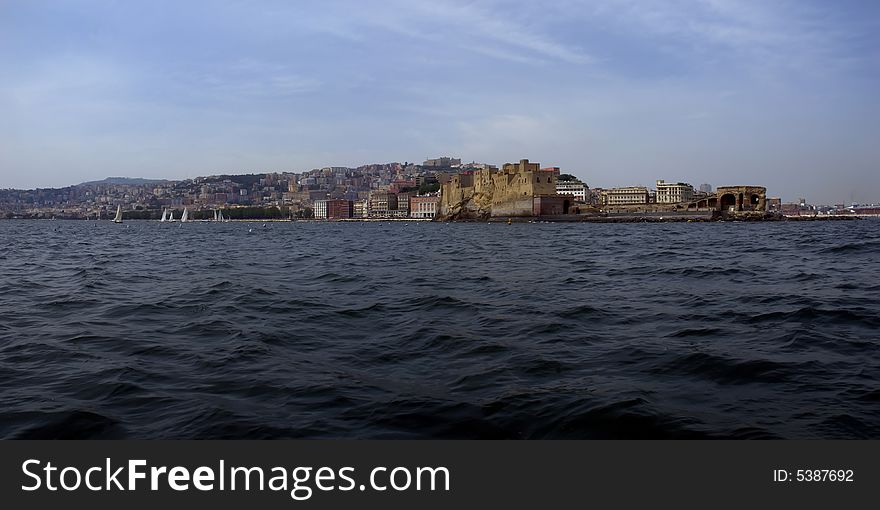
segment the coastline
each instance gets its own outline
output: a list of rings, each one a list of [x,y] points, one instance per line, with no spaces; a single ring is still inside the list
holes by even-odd
[[[860,220],[864,218],[852,216],[807,216],[799,217],[777,216],[741,216],[721,217],[688,215],[676,216],[648,216],[623,215],[619,216],[549,216],[527,217],[491,218],[486,222],[495,223],[507,222],[512,223],[658,223],[704,223],[727,222],[764,222],[841,221]],[[481,222],[481,220],[456,220],[465,222],[470,221]]]
[[[557,215],[553,216],[527,216],[493,217],[485,219],[467,218],[447,219],[431,218],[360,218],[326,219],[301,218],[293,219],[230,219],[222,223],[365,223],[388,222],[483,223],[704,223],[727,222],[801,222],[824,221],[853,221],[869,219],[878,216],[861,216],[857,215],[837,216],[793,216],[771,215],[762,216],[750,215],[739,215],[731,217],[699,215],[614,215],[600,216],[578,215]],[[55,221],[57,218],[0,218],[0,221]],[[58,218],[56,220],[84,222],[113,222],[108,219],[95,220],[94,218]],[[125,222],[160,222],[153,219],[126,219]],[[219,223],[213,221],[201,220],[192,220],[185,223]],[[172,224],[181,224],[178,220]]]

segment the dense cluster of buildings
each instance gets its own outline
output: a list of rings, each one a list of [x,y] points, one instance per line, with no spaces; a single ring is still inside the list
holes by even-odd
[[[819,205],[809,204],[806,199],[802,198],[796,202],[788,203],[783,203],[778,199],[772,199],[775,201],[770,204],[771,209],[781,212],[785,216],[797,217],[810,216],[880,216],[880,204],[863,204],[854,202],[849,204]]]
[[[220,209],[270,209],[283,210],[286,217],[339,219],[354,218],[432,218],[439,198],[440,180],[460,171],[484,166],[476,163],[466,164],[455,158],[437,158],[418,164],[403,163],[373,164],[356,168],[342,167],[326,167],[301,173],[279,172],[259,174],[219,175],[176,181],[113,178],[61,188],[28,190],[0,189],[0,218],[109,218],[120,205],[128,218],[158,218],[163,210],[188,208],[192,212]]]
[[[688,183],[657,180],[655,187],[631,186],[612,188],[593,188],[557,167],[543,167],[526,159],[499,167],[483,163],[462,163],[460,158],[440,157],[426,160],[421,164],[407,163],[370,164],[359,167],[327,167],[300,173],[282,172],[260,174],[218,175],[178,181],[114,178],[56,189],[0,190],[0,217],[13,218],[110,218],[119,205],[133,218],[158,218],[163,210],[189,208],[192,212],[240,208],[283,211],[278,217],[330,220],[361,219],[470,219],[496,217],[589,214],[665,214],[674,213],[774,211],[789,215],[834,214],[878,214],[877,206],[810,206],[805,200],[785,205],[779,198],[767,198],[765,188],[752,186],[719,187],[703,184],[696,188]]]

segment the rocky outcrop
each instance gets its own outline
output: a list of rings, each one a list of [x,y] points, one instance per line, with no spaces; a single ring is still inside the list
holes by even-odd
[[[483,193],[464,193],[459,197],[441,210],[435,219],[439,221],[483,220],[488,219],[491,215],[491,205],[492,197]]]

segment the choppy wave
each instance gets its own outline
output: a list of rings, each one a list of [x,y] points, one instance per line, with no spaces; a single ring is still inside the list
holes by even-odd
[[[247,223],[194,224],[125,223],[0,221],[0,438],[880,438],[880,302],[878,222],[738,224],[527,224],[273,223],[250,232]]]

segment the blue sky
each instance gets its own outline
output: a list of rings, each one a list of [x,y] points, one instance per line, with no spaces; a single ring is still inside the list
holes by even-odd
[[[880,1],[703,0],[489,1],[430,0],[214,1],[0,1],[0,187],[60,186],[108,176],[179,178],[225,172],[302,171],[321,166],[355,166],[369,162],[414,161],[444,155],[497,164],[526,158],[579,175],[591,186],[650,184],[659,178],[717,185],[762,184],[789,201],[803,196],[817,202],[880,201]]]

